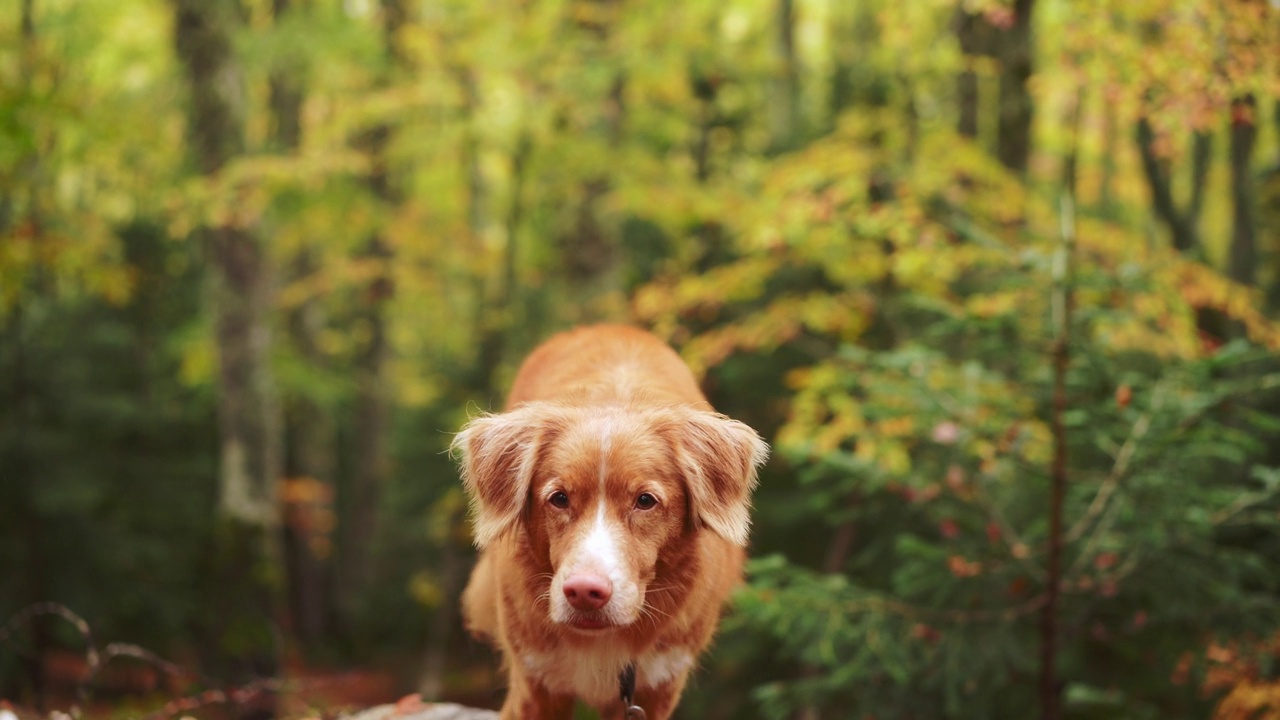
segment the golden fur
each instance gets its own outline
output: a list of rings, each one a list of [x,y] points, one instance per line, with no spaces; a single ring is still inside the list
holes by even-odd
[[[494,643],[503,654],[509,685],[502,720],[558,720],[571,718],[575,697],[598,708],[604,718],[621,718],[617,673],[630,662],[638,668],[636,701],[652,720],[667,719],[677,703],[689,672],[715,632],[723,602],[740,579],[749,527],[749,495],[768,448],[751,428],[714,412],[677,354],[650,333],[622,326],[592,326],[557,335],[535,350],[520,367],[503,413],[474,418],[457,437],[453,446],[462,455],[462,475],[473,505],[476,541],[482,552],[462,600],[468,629]]]

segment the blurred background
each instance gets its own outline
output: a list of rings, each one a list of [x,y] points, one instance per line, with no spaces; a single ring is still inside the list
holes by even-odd
[[[1280,6],[1273,0],[155,0],[0,0],[0,622],[0,696],[29,712],[77,704],[94,716],[300,716],[412,694],[493,707],[502,699],[495,657],[463,636],[456,601],[474,556],[449,439],[471,413],[498,408],[516,363],[540,338],[576,323],[614,319],[652,328],[683,352],[718,408],[757,427],[775,447],[757,495],[750,576],[686,696],[679,718],[1280,718],[1280,62]],[[172,704],[211,687],[263,690],[191,709]]]

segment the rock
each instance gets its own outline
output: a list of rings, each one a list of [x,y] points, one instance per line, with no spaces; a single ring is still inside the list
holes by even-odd
[[[472,708],[450,703],[424,703],[418,695],[410,695],[393,704],[379,706],[343,716],[342,720],[498,720],[498,713],[491,710]]]

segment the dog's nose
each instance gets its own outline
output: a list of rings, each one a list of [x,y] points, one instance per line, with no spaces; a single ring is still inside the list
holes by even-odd
[[[563,586],[563,592],[570,605],[576,609],[584,611],[598,610],[607,604],[612,594],[612,587],[610,581],[602,576],[584,574],[573,576],[567,579]]]

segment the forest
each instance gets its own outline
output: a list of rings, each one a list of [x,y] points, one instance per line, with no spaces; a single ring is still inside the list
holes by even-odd
[[[654,330],[688,361],[717,409],[756,428],[774,448],[756,493],[748,573],[676,716],[714,720],[1280,718],[1280,2],[1256,0],[0,0],[0,706],[28,719],[71,708],[74,717],[316,718],[413,694],[487,708],[502,702],[496,657],[464,634],[457,600],[476,554],[450,439],[472,415],[500,408],[517,364],[542,338],[579,323],[618,321]]]

